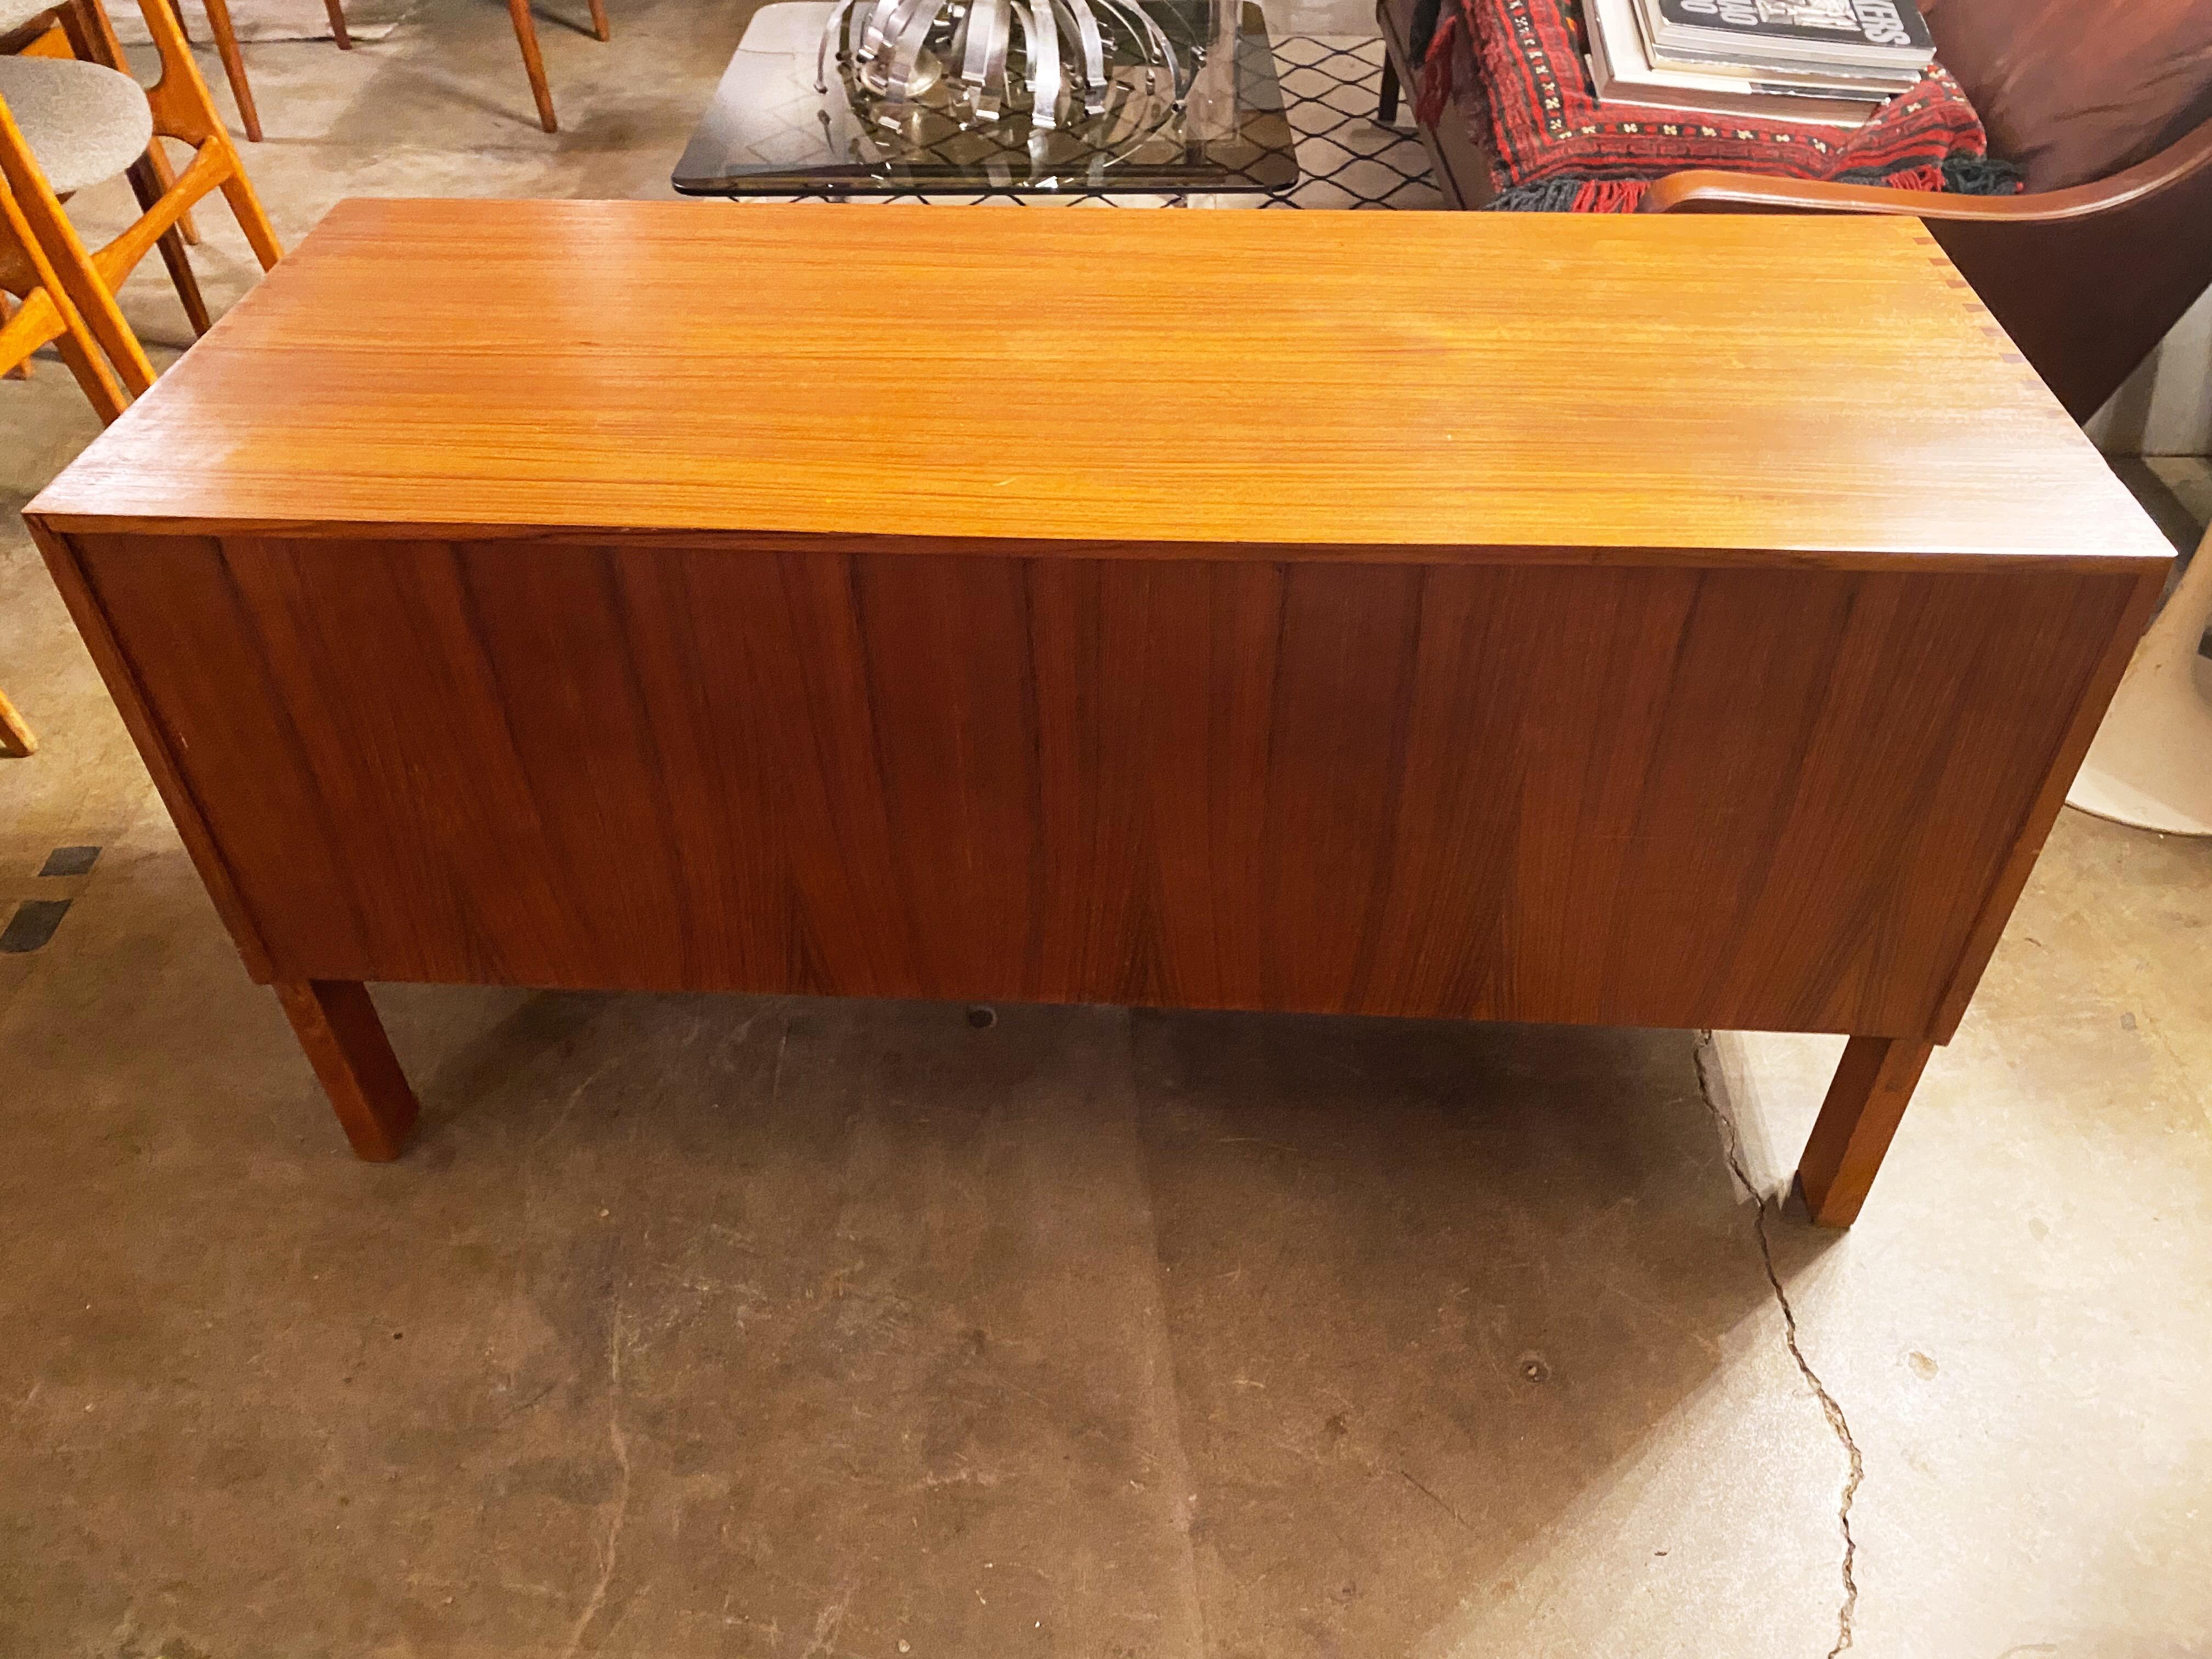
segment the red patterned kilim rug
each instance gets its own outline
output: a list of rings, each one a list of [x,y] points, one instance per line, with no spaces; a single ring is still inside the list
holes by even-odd
[[[1431,122],[1443,115],[1455,73],[1465,74],[1469,46],[1480,84],[1475,136],[1494,158],[1504,205],[1631,212],[1657,175],[1698,167],[1930,191],[1965,188],[1981,193],[2008,193],[2018,186],[2011,172],[1989,164],[1983,125],[1955,82],[1939,67],[1913,88],[1890,100],[1863,128],[1777,124],[1598,103],[1585,69],[1583,25],[1577,0],[1444,0],[1443,14],[1424,60],[1419,114]]]

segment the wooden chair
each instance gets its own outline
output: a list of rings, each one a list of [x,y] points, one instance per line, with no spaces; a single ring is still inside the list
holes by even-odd
[[[14,52],[34,48],[38,39],[55,25],[54,10],[59,0],[0,0],[0,52]]]
[[[94,0],[0,0],[0,56],[74,58],[129,73],[127,63],[104,7]],[[189,210],[159,240],[163,259],[196,337],[205,332],[210,321],[185,249],[199,240]],[[151,143],[145,155],[129,169],[129,180],[143,210],[151,207],[175,182],[175,174],[161,146]],[[28,378],[28,362],[13,372]]]
[[[2008,198],[1952,196],[1701,170],[1661,178],[1643,203],[1643,211],[1881,213],[1919,217],[2075,419],[2089,418],[2212,283],[2212,0],[1921,0],[1941,57],[1985,119],[1995,154],[2027,164],[2027,193]],[[1461,86],[1435,125],[1423,128],[1440,185],[1455,206],[1480,206],[1490,195],[1489,158],[1469,129],[1475,88]],[[1378,9],[1395,77],[1411,78],[1409,52],[1415,0],[1381,0]]]
[[[511,20],[542,128],[547,134],[557,132],[557,121],[528,0],[507,0]],[[603,43],[611,38],[603,0],[589,0],[593,37]],[[350,45],[340,0],[324,0],[336,36],[342,48]]]
[[[26,364],[32,352],[48,341],[58,340],[65,362],[105,424],[120,413],[128,400],[30,228],[4,179],[0,179],[0,289],[22,296],[22,304],[0,318],[0,372]],[[0,690],[0,756],[27,757],[38,747],[35,736],[3,692]],[[0,129],[10,124],[5,108],[0,106]]]
[[[226,0],[202,0],[248,138],[259,142],[262,133]],[[510,15],[542,127],[548,133],[557,131],[557,121],[528,0],[507,0]],[[322,0],[336,41],[341,50],[351,50],[352,42],[341,0]],[[603,43],[611,37],[603,0],[589,0],[593,35]],[[183,21],[180,9],[178,15],[180,29]],[[173,8],[182,0],[169,0]]]
[[[248,140],[258,143],[264,137],[243,59],[226,0],[202,0],[218,53],[240,114],[242,128]],[[331,16],[341,48],[349,48],[351,42],[345,32],[338,0],[325,0],[326,13]],[[180,0],[167,0],[180,33],[187,34]]]
[[[258,143],[264,137],[242,53],[226,0],[202,0],[216,47],[240,115],[242,130],[249,140]],[[339,0],[323,0],[339,48],[349,50],[352,45]],[[189,40],[190,37],[180,0],[168,0],[179,31]],[[119,58],[113,66],[121,67]]]
[[[131,394],[150,387],[153,368],[115,303],[115,291],[149,251],[158,245],[190,276],[178,224],[193,202],[220,190],[264,270],[283,254],[166,0],[139,0],[162,66],[159,82],[143,91],[128,76],[96,62],[0,57],[0,106],[14,105],[11,118],[0,121],[0,173],[53,275],[53,292],[70,301]],[[63,197],[118,172],[131,172],[144,211],[134,223],[97,252],[88,252],[61,206]],[[165,188],[150,188],[150,169],[140,172],[149,133],[191,145],[191,160]],[[195,284],[188,305],[196,331],[207,326]],[[59,337],[62,325],[49,315],[38,343]],[[139,112],[136,125],[119,131],[131,107]]]
[[[508,0],[509,10],[544,131],[549,133],[557,131],[557,124],[538,51],[533,20],[526,0]],[[605,0],[588,0],[593,37],[603,44],[611,39],[611,31],[605,9]]]
[[[90,58],[96,46],[79,7],[75,15],[77,54],[0,58],[0,288],[21,301],[0,321],[0,373],[22,365],[39,347],[53,341],[104,422],[111,420],[155,379],[152,366],[115,302],[114,291],[151,247],[161,246],[198,332],[209,323],[185,256],[179,225],[192,202],[220,189],[265,270],[282,252],[240,163],[167,0],[140,0],[163,68],[159,82],[143,91],[126,74]],[[88,252],[62,208],[63,197],[118,173],[128,173],[143,209],[140,219],[97,252]],[[3,694],[0,693],[0,755],[28,755],[36,738]],[[155,167],[157,134],[192,145],[192,157],[179,175]],[[19,125],[9,94],[12,86],[29,125]]]
[[[202,0],[212,34],[247,138],[258,143],[263,140],[263,132],[227,0]],[[337,44],[341,50],[351,50],[352,43],[340,0],[322,0]],[[190,37],[179,0],[169,0],[180,32]]]
[[[247,137],[258,143],[264,135],[226,0],[203,0],[213,36]],[[507,0],[510,15],[542,127],[548,133],[557,131],[557,121],[528,0]],[[341,50],[350,50],[353,45],[341,0],[322,0],[336,41]],[[589,0],[593,35],[603,43],[611,37],[603,0]],[[181,33],[185,27],[180,0],[167,0]]]
[[[507,0],[510,16],[543,130],[549,134],[557,131],[557,122],[528,0]],[[604,43],[611,38],[603,0],[588,0],[594,38]]]
[[[21,367],[41,345],[58,342],[62,356],[104,423],[113,421],[129,401],[32,230],[4,177],[0,177],[0,293],[16,295],[21,302],[0,324],[0,372]],[[12,141],[6,135],[12,124],[4,105],[0,105],[0,144]]]

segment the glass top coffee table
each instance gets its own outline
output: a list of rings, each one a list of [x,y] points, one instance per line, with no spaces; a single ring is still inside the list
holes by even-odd
[[[782,0],[757,11],[672,177],[678,193],[729,197],[1194,194],[1264,197],[1285,192],[1299,182],[1295,145],[1260,7],[1231,0]]]

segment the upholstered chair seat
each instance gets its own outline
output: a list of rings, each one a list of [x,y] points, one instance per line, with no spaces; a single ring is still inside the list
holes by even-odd
[[[129,76],[99,64],[69,59],[0,56],[0,94],[52,191],[63,197],[123,173],[145,153],[153,138],[152,114],[143,89]],[[17,0],[0,0],[0,27],[5,27],[5,8]]]

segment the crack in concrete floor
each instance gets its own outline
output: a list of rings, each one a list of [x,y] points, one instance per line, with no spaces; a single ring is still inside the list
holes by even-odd
[[[615,1573],[622,1532],[629,1511],[633,1471],[628,1441],[621,1419],[623,1392],[623,1313],[621,1291],[617,1290],[610,1325],[607,1426],[611,1450],[618,1472],[618,1485],[607,1530],[601,1546],[598,1577],[566,1650],[571,1657],[581,1651],[583,1642],[602,1610]]]
[[[1768,1197],[1757,1188],[1744,1164],[1736,1124],[1717,1095],[1711,1070],[1717,1064],[1711,1030],[1699,1031],[1693,1054],[1701,1099],[1722,1132],[1724,1154],[1734,1180],[1754,1203],[1754,1229],[1764,1271],[1784,1319],[1785,1345],[1793,1362],[1820,1403],[1830,1429],[1846,1455],[1848,1467],[1838,1507],[1838,1522],[1844,1545],[1839,1571],[1843,1595],[1838,1611],[1838,1635],[1826,1658],[1835,1659],[1852,1645],[1858,1593],[1855,1577],[1856,1543],[1850,1516],[1864,1474],[1864,1461],[1842,1407],[1807,1359],[1802,1347],[1795,1309],[1777,1271],[1766,1224]]]

